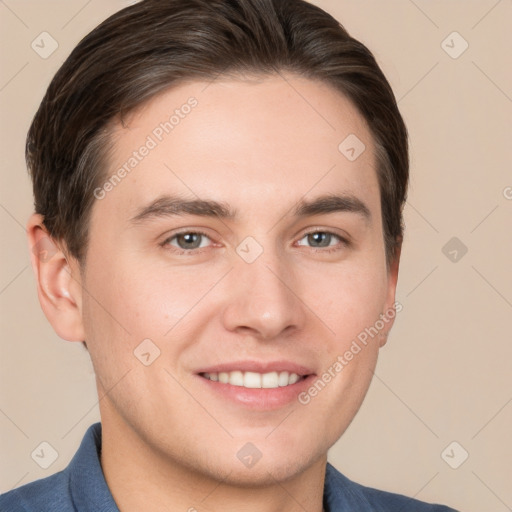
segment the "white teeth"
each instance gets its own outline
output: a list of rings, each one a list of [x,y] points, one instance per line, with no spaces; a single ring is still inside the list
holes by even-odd
[[[263,389],[264,388],[275,388],[279,387],[278,377],[278,373],[276,372],[272,372],[264,374],[263,373],[261,380]]]
[[[231,371],[233,372],[203,373],[204,377],[210,380],[233,385],[252,389],[257,388],[271,389],[272,388],[283,387],[294,384],[302,379],[298,374],[285,371],[279,372],[271,372],[263,374],[255,372],[251,372]]]
[[[244,374],[240,371],[234,371],[229,373],[229,382],[231,385],[240,386],[244,386]]]
[[[261,388],[262,386],[262,381],[261,374],[253,372],[245,372],[243,378],[243,383],[242,385],[247,388]],[[232,383],[231,379],[230,378],[230,383]]]
[[[285,371],[279,373],[278,381],[278,385],[281,387],[287,386],[289,382],[289,373]]]
[[[289,378],[289,384],[293,384],[297,382],[299,380],[299,376],[296,374],[292,373]]]

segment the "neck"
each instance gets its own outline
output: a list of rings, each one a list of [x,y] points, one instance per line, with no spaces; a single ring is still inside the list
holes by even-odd
[[[117,505],[121,512],[181,510],[191,512],[235,511],[240,512],[302,512],[306,510],[313,512],[322,512],[323,491],[325,474],[326,457],[320,458],[304,471],[281,482],[271,478],[267,485],[249,486],[238,485],[230,478],[231,472],[223,478],[215,478],[210,475],[185,466],[162,453],[154,450],[120,419],[118,422],[106,421],[102,422],[102,440],[101,463],[107,484]]]

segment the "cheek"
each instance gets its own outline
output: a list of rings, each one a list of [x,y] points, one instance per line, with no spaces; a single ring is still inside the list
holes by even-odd
[[[154,341],[160,349],[179,349],[177,341],[170,344],[168,340],[185,327],[192,311],[199,311],[208,301],[201,301],[213,288],[225,271],[221,269],[201,269],[197,266],[178,267],[152,262],[145,263],[142,257],[130,257],[123,258],[121,253],[114,264],[104,264],[100,254],[95,261],[91,259],[89,277],[85,285],[89,293],[84,294],[84,315],[87,334],[97,345],[101,344],[100,351],[117,352],[117,358],[129,358],[133,356],[132,352],[143,340],[148,338]]]
[[[167,276],[163,276],[139,263],[120,257],[102,260],[101,255],[95,261],[91,260],[86,286],[88,291],[90,308],[96,314],[95,321],[100,321],[105,326],[111,325],[113,329],[120,329],[136,335],[143,334],[148,336],[162,330],[168,303],[179,303],[179,296],[183,297],[185,290],[179,287],[179,282],[171,283]],[[142,332],[147,328],[152,332]],[[154,323],[157,318],[159,322]]]
[[[304,295],[306,303],[311,304],[311,308],[322,322],[332,330],[333,348],[338,352],[344,350],[347,345],[361,333],[375,324],[383,310],[386,298],[386,280],[382,273],[378,270],[378,266],[355,269],[347,267],[332,271],[322,277],[317,274],[315,280],[316,286]]]
[[[367,391],[376,364],[380,343],[379,330],[375,327],[384,308],[386,295],[386,279],[380,271],[378,265],[370,265],[362,269],[347,268],[343,271],[328,275],[317,281],[316,293],[310,295],[311,307],[319,316],[321,321],[333,331],[332,336],[323,339],[319,349],[324,353],[322,357],[323,371],[318,377],[321,382],[317,382],[315,388],[309,390],[305,400],[318,395],[317,405],[327,414],[349,421],[357,411]],[[339,424],[334,422],[335,435],[339,435],[338,428],[346,428],[348,423]]]

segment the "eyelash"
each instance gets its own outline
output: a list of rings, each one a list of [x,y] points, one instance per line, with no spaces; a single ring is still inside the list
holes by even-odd
[[[300,240],[310,235],[313,235],[317,233],[321,233],[333,236],[339,240],[338,244],[334,246],[328,246],[324,248],[314,247],[309,248],[314,252],[331,253],[339,251],[350,246],[349,240],[331,231],[321,229],[317,229],[305,233],[301,236]]]
[[[315,252],[330,253],[336,252],[345,247],[350,247],[350,241],[331,231],[318,229],[304,233],[299,240],[301,240],[309,235],[313,235],[319,233],[327,234],[339,239],[340,243],[336,246],[331,247],[329,246],[324,248],[312,247],[310,249]],[[181,235],[190,234],[201,235],[211,240],[210,236],[204,232],[199,230],[186,230],[174,234],[166,239],[160,245],[163,247],[170,245],[170,241]],[[187,254],[192,255],[203,252],[204,248],[199,248],[187,250],[179,249],[173,246],[172,252],[178,255],[183,255]]]

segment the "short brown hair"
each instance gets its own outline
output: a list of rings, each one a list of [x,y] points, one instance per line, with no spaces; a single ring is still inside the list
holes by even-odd
[[[402,210],[406,198],[409,168],[407,131],[390,86],[371,53],[364,45],[350,36],[340,23],[320,8],[301,0],[143,0],[116,13],[103,22],[80,42],[55,75],[34,118],[27,137],[26,158],[33,182],[36,212],[43,216],[46,229],[53,238],[64,242],[68,252],[82,264],[86,256],[90,211],[95,199],[93,191],[104,180],[111,122],[124,116],[159,93],[181,82],[240,73],[270,74],[287,71],[327,83],[348,97],[367,122],[375,143],[387,263],[392,260],[403,234]]]

